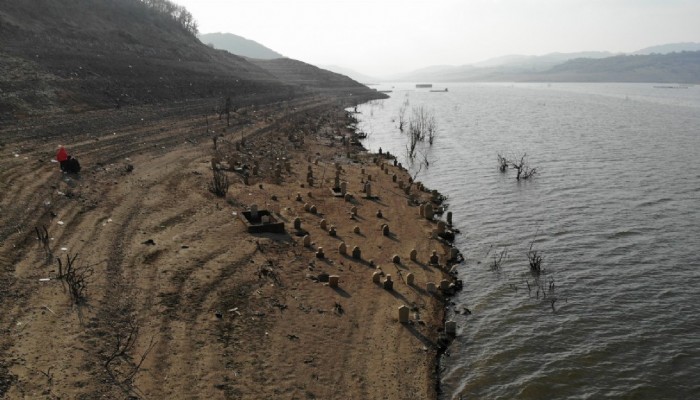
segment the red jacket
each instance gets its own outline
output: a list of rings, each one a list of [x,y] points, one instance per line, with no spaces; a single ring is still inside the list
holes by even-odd
[[[64,147],[60,147],[56,155],[56,160],[60,162],[66,161],[68,159],[68,155],[67,152]]]

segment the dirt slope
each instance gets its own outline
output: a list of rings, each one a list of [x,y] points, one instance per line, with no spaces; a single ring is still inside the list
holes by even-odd
[[[173,109],[150,108],[104,111],[92,116],[92,131],[67,143],[85,167],[79,177],[62,174],[51,160],[59,141],[42,135],[42,120],[18,133],[6,129],[0,132],[8,140],[0,166],[2,229],[0,238],[1,286],[0,392],[8,398],[246,398],[357,398],[418,399],[435,397],[433,372],[443,299],[425,292],[426,281],[440,282],[444,272],[426,263],[432,248],[444,255],[448,247],[429,237],[434,224],[421,218],[391,177],[395,173],[406,182],[406,173],[390,165],[386,175],[371,158],[339,143],[336,138],[347,122],[334,101],[320,98],[240,111],[229,128],[214,117],[183,116]],[[74,305],[33,229],[46,225],[51,240],[47,244],[53,258],[79,254],[77,266],[90,266],[94,272],[88,281],[86,304]],[[208,192],[212,156],[258,160],[260,171],[246,186],[239,174],[227,172],[232,183],[225,201]],[[253,204],[279,211],[287,225],[288,234],[248,234],[235,214]],[[350,203],[330,195],[336,161],[356,198]],[[370,259],[397,282],[393,293],[372,283]],[[280,184],[274,182],[270,157],[281,155],[291,160],[291,172],[283,172]],[[341,286],[335,290],[313,279],[321,272],[341,275]],[[298,216],[314,242],[306,249],[291,225]],[[339,241],[362,248],[362,261],[338,254]],[[410,325],[397,323],[397,307],[403,303],[413,308]],[[360,189],[371,174],[377,200],[363,199]],[[338,237],[331,237],[318,226],[321,219],[337,226]],[[309,165],[319,181],[311,188],[302,188]],[[417,284],[408,287],[400,278],[414,272]],[[392,234],[384,237],[379,229],[382,222],[390,225]],[[304,211],[304,202],[316,204],[317,215]],[[213,152],[212,131],[219,133],[218,152]],[[418,263],[407,259],[412,248],[419,250]],[[318,260],[313,252],[321,246],[327,257]],[[400,266],[390,262],[394,253],[403,257]],[[350,220],[351,205],[358,207],[358,217]],[[133,346],[125,348],[128,336],[135,331]],[[308,156],[321,160],[317,165],[308,162]],[[429,196],[413,190],[413,198]]]

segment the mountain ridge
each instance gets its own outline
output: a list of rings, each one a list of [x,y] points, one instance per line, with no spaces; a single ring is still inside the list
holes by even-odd
[[[579,81],[587,82],[600,81],[679,83],[696,83],[700,82],[697,60],[692,55],[678,56],[684,53],[694,53],[693,51],[681,50],[681,52],[671,50],[700,48],[700,43],[677,43],[646,48],[630,54],[616,54],[605,52],[553,53],[540,56],[531,56],[511,55],[493,58],[474,64],[458,66],[430,66],[406,73],[392,76],[389,80],[406,81],[434,81],[438,82],[465,81]],[[655,51],[657,53],[643,54],[635,53]],[[619,63],[617,69],[612,63]]]

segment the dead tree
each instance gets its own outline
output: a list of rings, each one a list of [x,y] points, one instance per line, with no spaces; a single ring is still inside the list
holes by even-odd
[[[209,190],[217,196],[222,198],[226,196],[229,186],[228,178],[225,172],[219,169],[213,169],[213,176],[211,184],[210,182]]]
[[[409,101],[407,96],[406,98],[399,109],[399,113],[398,117],[399,121],[399,129],[402,133],[404,130],[404,126],[406,122],[406,116],[405,116],[407,108],[409,104]]]
[[[75,304],[84,304],[87,300],[87,286],[89,278],[93,275],[93,270],[91,266],[77,266],[75,262],[79,254],[74,255],[71,259],[71,254],[67,254],[65,267],[60,257],[56,258],[58,264],[59,274],[58,279],[64,280],[67,285],[70,297]]]
[[[49,236],[48,231],[45,225],[40,230],[39,227],[34,227],[37,234],[37,238],[39,241],[42,247],[46,257],[46,263],[49,264],[53,258],[52,253],[50,246],[50,240]]]
[[[521,156],[519,160],[510,160],[509,162],[510,166],[514,168],[517,171],[516,180],[527,179],[533,176],[537,172],[537,168],[532,168],[528,165],[527,160],[527,155],[526,153]]]
[[[437,128],[438,128],[436,119],[434,114],[433,113],[429,113],[427,118],[426,125],[428,139],[429,145],[433,144],[435,139],[437,136]]]
[[[495,272],[501,272],[501,268],[503,263],[507,258],[507,248],[505,248],[499,253],[494,253],[493,256],[493,261],[491,265],[491,269]]]
[[[225,100],[224,107],[219,109],[219,120],[223,119],[222,118],[223,114],[226,114],[226,119],[227,127],[230,126],[230,114],[232,110],[232,105],[231,98],[229,95]]]
[[[139,327],[133,320],[129,320],[123,327],[115,327],[113,334],[113,346],[111,352],[107,355],[104,363],[104,367],[110,377],[126,391],[128,392],[132,390],[133,380],[139,372],[144,362],[157,343],[152,336],[150,342],[142,354],[135,354],[135,345],[139,336]]]
[[[497,154],[498,167],[499,171],[504,173],[507,170],[509,162],[507,158],[503,156],[499,153],[500,154]]]
[[[543,271],[542,267],[543,257],[538,250],[533,250],[534,240],[530,245],[527,255],[531,273],[536,276],[539,276]]]

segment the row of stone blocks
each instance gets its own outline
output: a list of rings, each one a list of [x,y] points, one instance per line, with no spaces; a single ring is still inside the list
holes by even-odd
[[[400,323],[405,324],[409,322],[409,314],[410,310],[408,306],[404,305],[398,306],[398,319]],[[455,321],[450,320],[445,322],[445,326],[444,329],[446,334],[453,337],[456,336],[457,330],[457,325]]]

